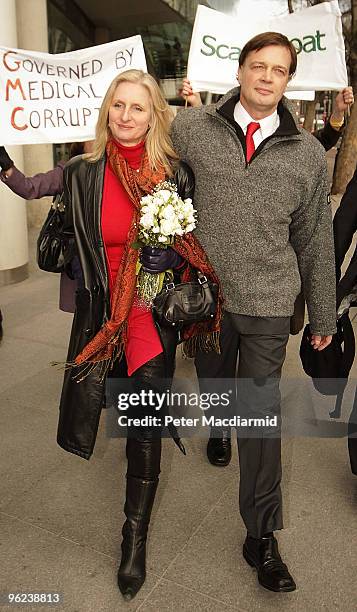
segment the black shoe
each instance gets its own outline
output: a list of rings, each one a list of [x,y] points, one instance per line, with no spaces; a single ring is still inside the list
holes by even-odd
[[[122,529],[123,540],[121,545],[122,551],[122,556],[117,578],[118,582],[118,586],[125,600],[129,601],[133,599],[144,583],[146,576],[146,544],[148,528],[153,504],[158,483],[158,477],[154,480],[145,480],[137,478],[131,476],[127,476],[127,483],[126,498],[124,510],[127,518]]]
[[[211,431],[211,435],[207,444],[207,456],[209,461],[212,465],[225,467],[230,463],[231,459],[231,445],[230,430],[219,430],[215,429],[214,431]]]
[[[287,566],[283,563],[279,553],[277,541],[273,534],[265,536],[259,539],[253,538],[248,533],[243,548],[243,555],[248,564],[257,569],[259,583],[265,588],[277,592],[288,592],[296,590],[296,585],[288,570]]]

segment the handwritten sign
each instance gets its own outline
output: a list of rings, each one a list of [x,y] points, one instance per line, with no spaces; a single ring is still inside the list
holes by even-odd
[[[0,47],[0,143],[4,145],[44,143],[57,143],[90,140],[94,138],[95,127],[101,102],[111,81],[119,73],[132,68],[147,70],[143,44],[140,36],[134,36],[129,38],[72,52],[54,55],[4,47]]]

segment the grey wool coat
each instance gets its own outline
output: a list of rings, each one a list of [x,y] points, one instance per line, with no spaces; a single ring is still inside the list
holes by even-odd
[[[317,139],[304,130],[298,128],[283,99],[278,106],[280,125],[274,134],[261,143],[247,165],[245,151],[245,137],[233,117],[234,108],[239,98],[239,87],[227,93],[217,104],[178,113],[172,125],[172,139],[180,158],[189,164],[194,173],[196,182],[194,204],[198,212],[197,236],[205,249],[222,283],[226,310],[238,314],[261,317],[292,316],[295,300],[302,287],[307,304],[311,329],[314,334],[327,335],[336,332],[336,288],[331,209],[329,200],[325,151]]]

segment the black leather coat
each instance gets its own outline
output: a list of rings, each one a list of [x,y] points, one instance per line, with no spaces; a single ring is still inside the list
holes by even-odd
[[[106,160],[104,156],[98,162],[90,163],[78,156],[69,161],[64,170],[64,201],[66,205],[66,217],[64,230],[74,234],[83,274],[84,287],[76,291],[76,306],[69,345],[67,361],[72,362],[85,345],[95,336],[105,321],[110,318],[110,300],[104,246],[101,230],[101,212],[104,176]],[[80,382],[75,381],[75,369],[66,369],[60,404],[60,412],[57,441],[62,448],[89,460],[93,451],[102,407],[105,401],[105,380],[101,380],[101,368],[97,367]],[[192,197],[194,186],[193,173],[186,164],[181,163],[176,171],[175,178],[179,193],[183,198]],[[159,331],[165,353],[165,335]]]
[[[354,234],[357,233],[357,167],[353,176],[347,187],[339,207],[336,212],[333,223],[334,231],[335,252],[336,266],[336,275],[338,283],[337,288],[337,305],[339,305],[343,298],[350,293],[357,281],[357,245],[343,277],[341,279],[341,267],[347,252],[353,240]],[[352,304],[357,306],[357,303]]]

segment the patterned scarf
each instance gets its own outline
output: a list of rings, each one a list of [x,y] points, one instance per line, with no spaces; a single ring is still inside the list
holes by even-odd
[[[133,304],[136,293],[136,266],[140,252],[131,245],[136,242],[138,233],[138,224],[140,217],[140,200],[143,195],[150,193],[157,184],[165,179],[165,172],[162,166],[155,171],[151,169],[147,152],[144,152],[139,172],[132,169],[129,164],[121,154],[113,141],[109,140],[106,147],[107,159],[114,173],[123,186],[134,206],[134,212],[124,251],[114,284],[111,297],[111,317],[76,357],[74,365],[78,366],[102,363],[106,371],[122,353],[126,339],[128,315]],[[197,349],[208,351],[213,350],[219,351],[219,331],[222,308],[222,297],[220,289],[217,312],[215,318],[207,322],[191,325],[185,329],[184,334],[185,345],[184,350],[188,356],[193,356]],[[204,251],[197,238],[192,233],[184,236],[175,238],[175,250],[190,264],[182,275],[184,283],[191,278],[193,273],[192,267],[198,269],[212,281],[219,285],[218,279]]]

